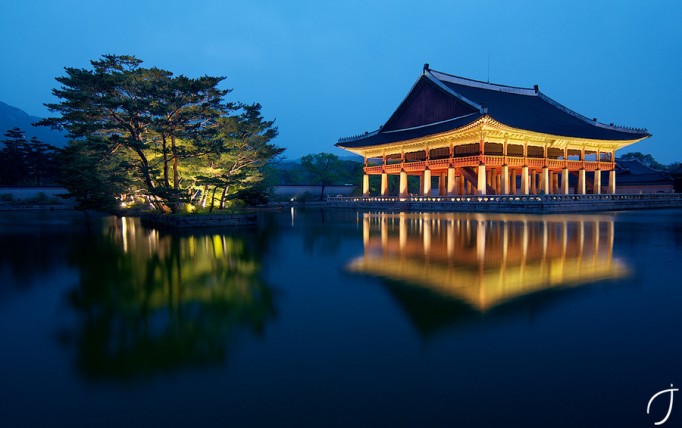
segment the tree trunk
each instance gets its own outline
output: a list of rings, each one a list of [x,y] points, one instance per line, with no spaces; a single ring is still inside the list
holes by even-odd
[[[167,144],[166,135],[162,136],[162,143],[163,163],[164,167],[163,168],[163,174],[165,187],[168,188],[170,187],[169,180],[169,168],[168,161]]]
[[[208,188],[208,185],[205,185],[203,190],[202,193],[202,197],[200,203],[201,207],[204,208],[205,208],[206,204]]]
[[[320,199],[320,201],[323,201],[324,189],[325,191],[326,184],[324,183],[322,183]]]
[[[178,165],[175,140],[175,136],[171,134],[171,147],[173,158],[173,173],[174,185],[173,187],[176,191],[179,187],[179,182]]]
[[[227,191],[229,186],[225,186],[223,189],[221,197],[220,206],[220,210],[224,209],[225,205],[225,200]]]
[[[213,211],[215,198],[215,194],[218,188],[218,186],[214,186],[214,187],[211,198],[211,204],[209,209],[209,213],[211,213]]]
[[[150,173],[148,161],[143,151],[139,148],[135,148],[134,150],[140,159],[142,167],[142,172],[144,179],[149,191],[153,195],[152,199],[156,205],[158,209],[164,213],[172,212],[168,205],[163,201],[158,199],[154,194],[155,186]]]

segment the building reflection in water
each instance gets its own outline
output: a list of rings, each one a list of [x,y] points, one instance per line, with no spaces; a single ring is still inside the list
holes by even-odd
[[[60,336],[66,344],[76,344],[79,371],[90,378],[128,379],[223,363],[239,337],[248,334],[262,335],[266,324],[276,316],[274,293],[261,277],[261,259],[266,241],[253,234],[248,237],[221,232],[189,235],[165,234],[140,227],[139,219],[125,218],[105,220],[104,232],[92,234],[90,245],[73,248],[70,260],[80,271],[80,280],[69,296],[71,305],[78,315],[75,327],[65,329]]]
[[[628,270],[623,262],[613,257],[614,221],[607,215],[568,215],[534,216],[506,214],[458,214],[366,213],[361,216],[364,247],[364,255],[352,261],[348,266],[350,271],[382,277],[390,281],[430,290],[463,302],[479,311],[485,311],[512,299],[549,289],[574,286],[627,276]]]

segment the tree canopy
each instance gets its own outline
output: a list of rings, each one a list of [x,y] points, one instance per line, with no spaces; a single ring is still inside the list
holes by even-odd
[[[240,191],[257,187],[263,181],[262,168],[285,150],[269,143],[278,134],[274,122],[263,119],[260,105],[225,101],[231,90],[218,88],[224,77],[206,76],[191,78],[154,67],[144,68],[141,60],[129,55],[104,55],[100,60],[91,61],[92,69],[65,68],[66,75],[55,79],[62,85],[52,92],[61,101],[45,105],[59,116],[42,120],[37,124],[66,130],[72,140],[64,152],[65,186],[85,205],[106,207],[132,199],[145,201],[163,212],[176,211],[186,203],[225,207],[227,200],[237,199]]]
[[[300,162],[302,167],[311,174],[314,183],[322,185],[321,186],[320,200],[323,200],[324,190],[326,186],[334,183],[338,178],[338,173],[339,157],[330,153],[318,153],[303,156]]]

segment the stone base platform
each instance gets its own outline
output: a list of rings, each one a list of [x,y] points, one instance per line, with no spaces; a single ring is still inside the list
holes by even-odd
[[[415,196],[406,198],[390,197],[328,197],[328,205],[335,208],[368,209],[390,211],[427,211],[472,212],[522,213],[537,214],[584,212],[612,211],[627,210],[673,208],[682,208],[682,194],[653,194],[631,195],[608,194],[604,195],[494,195],[487,196],[477,195],[438,197]]]

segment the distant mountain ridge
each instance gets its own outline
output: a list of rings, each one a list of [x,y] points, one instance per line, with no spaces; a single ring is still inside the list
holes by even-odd
[[[59,147],[65,146],[67,142],[65,135],[59,131],[53,130],[48,127],[35,127],[31,124],[42,119],[41,117],[31,116],[19,108],[12,106],[0,101],[0,140],[4,139],[3,135],[6,131],[16,127],[25,132],[26,138],[30,140],[32,136],[43,142]]]

